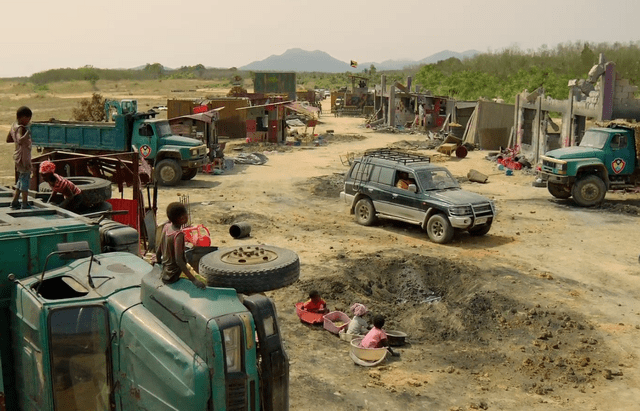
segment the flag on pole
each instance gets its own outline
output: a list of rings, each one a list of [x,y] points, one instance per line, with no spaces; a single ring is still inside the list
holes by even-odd
[[[356,68],[357,66],[357,61],[351,60],[350,65],[352,66],[350,67]]]

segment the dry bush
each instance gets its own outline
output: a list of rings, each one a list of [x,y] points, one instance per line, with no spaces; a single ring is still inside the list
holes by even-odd
[[[91,99],[82,99],[78,104],[78,108],[73,108],[72,113],[73,118],[77,121],[104,121],[106,116],[104,107],[106,99],[97,93],[93,93]]]

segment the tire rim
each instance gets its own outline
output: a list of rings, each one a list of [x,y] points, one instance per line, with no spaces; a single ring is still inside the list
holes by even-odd
[[[584,186],[583,186],[581,190],[581,193],[584,199],[588,201],[593,201],[597,199],[600,190],[593,184],[588,184]]]
[[[444,228],[443,225],[439,222],[434,222],[431,230],[434,236],[437,237],[442,237],[444,232]]]
[[[369,217],[369,211],[367,207],[362,206],[362,207],[359,208],[359,212],[358,214],[361,220],[367,220]]]
[[[176,175],[175,171],[170,167],[163,167],[160,171],[160,175],[163,181],[171,181],[175,179]]]
[[[240,247],[227,252],[220,258],[223,262],[234,265],[255,265],[269,262],[277,259],[279,255],[275,252],[261,247],[255,247],[249,246],[247,247]]]

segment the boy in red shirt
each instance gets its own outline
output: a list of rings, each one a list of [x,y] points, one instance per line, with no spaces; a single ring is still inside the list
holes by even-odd
[[[55,173],[56,169],[55,164],[49,161],[43,161],[40,166],[39,171],[42,177],[42,179],[48,183],[52,191],[51,195],[47,202],[50,202],[53,197],[58,193],[62,195],[64,199],[59,205],[60,207],[73,212],[79,212],[82,205],[81,191],[77,186],[67,179]]]
[[[319,292],[316,290],[312,290],[309,294],[309,300],[303,304],[302,308],[307,311],[311,312],[320,313],[324,313],[328,312],[328,308],[326,307],[326,303],[320,296]]]

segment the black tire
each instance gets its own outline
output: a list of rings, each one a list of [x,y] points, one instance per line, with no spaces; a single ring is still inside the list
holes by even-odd
[[[182,169],[178,163],[178,162],[172,159],[164,159],[157,163],[156,167],[155,165],[154,175],[159,184],[165,186],[174,186],[178,184],[181,180],[182,176]]]
[[[440,244],[444,244],[450,242],[453,238],[454,230],[446,216],[440,213],[436,213],[429,218],[426,229],[428,235],[431,241]]]
[[[547,185],[548,190],[550,194],[556,198],[563,199],[567,199],[571,197],[571,192],[570,190],[566,190],[564,185],[555,183],[548,182]]]
[[[372,202],[369,198],[361,198],[356,204],[354,209],[355,221],[359,224],[366,226],[372,225],[376,220],[376,216],[375,209]]]
[[[606,192],[606,186],[603,180],[595,175],[587,175],[577,180],[571,190],[574,201],[579,205],[585,207],[591,207],[600,204],[604,199]]]
[[[112,192],[111,181],[95,177],[79,176],[75,176],[66,178],[76,185],[82,192],[81,196],[82,198],[82,205],[88,208],[96,206],[111,198]]]
[[[181,179],[184,180],[190,180],[194,178],[198,173],[198,168],[193,168],[184,170],[183,171]]]
[[[485,235],[489,232],[491,228],[492,222],[489,222],[485,224],[477,227],[474,227],[468,230],[469,234],[473,236],[481,236]]]
[[[293,251],[269,245],[255,245],[235,248],[224,248],[205,255],[200,259],[199,268],[199,274],[205,278],[209,286],[229,288],[235,288],[238,293],[249,294],[278,289],[292,284],[299,278],[300,270],[299,256]]]

